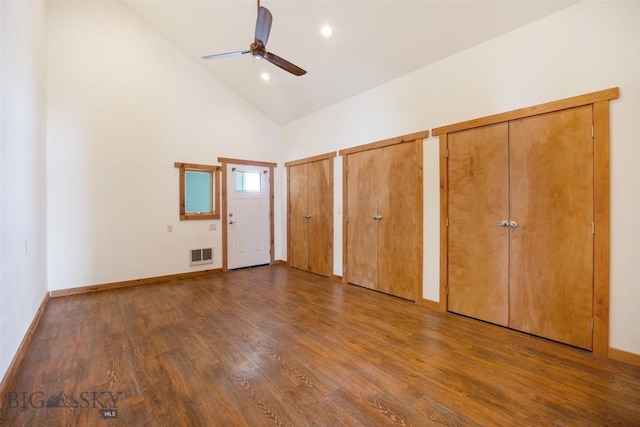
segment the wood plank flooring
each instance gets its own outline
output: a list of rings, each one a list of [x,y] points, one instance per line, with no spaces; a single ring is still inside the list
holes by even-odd
[[[435,312],[407,301],[282,266],[271,266],[55,299],[48,304],[30,350],[0,410],[0,426],[374,426],[382,425],[421,426],[640,426],[640,368],[601,358],[585,351],[452,314]]]

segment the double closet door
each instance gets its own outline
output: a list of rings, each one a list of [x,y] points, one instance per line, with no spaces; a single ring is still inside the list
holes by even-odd
[[[329,277],[332,273],[333,257],[333,160],[335,152],[318,160],[303,160],[287,163],[288,180],[288,261],[290,266]]]
[[[448,137],[448,309],[454,312],[587,349],[592,349],[594,292],[594,146],[592,133],[593,115],[592,105],[588,105],[452,133]]]
[[[422,154],[421,139],[351,153],[344,156],[345,180],[345,201],[346,261],[344,274],[347,282],[415,301],[421,288],[422,274],[421,266],[422,250],[422,183],[421,168]]]

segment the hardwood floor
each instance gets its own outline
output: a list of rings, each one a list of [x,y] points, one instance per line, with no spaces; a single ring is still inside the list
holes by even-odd
[[[50,300],[27,356],[0,410],[0,425],[23,426],[213,426],[310,426],[444,425],[451,426],[487,426],[558,425],[585,426],[640,425],[640,367],[604,359],[578,349],[456,315],[436,312],[400,299],[281,266],[270,266]]]

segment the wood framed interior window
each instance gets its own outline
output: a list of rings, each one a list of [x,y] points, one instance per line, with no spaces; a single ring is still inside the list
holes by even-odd
[[[179,190],[179,207],[181,220],[203,220],[220,219],[220,181],[221,167],[219,166],[175,162],[174,166],[180,169]]]

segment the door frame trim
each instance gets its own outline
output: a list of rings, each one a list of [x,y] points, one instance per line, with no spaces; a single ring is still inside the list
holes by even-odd
[[[595,224],[594,243],[594,261],[593,284],[594,288],[593,323],[593,354],[609,357],[610,264],[610,120],[609,101],[619,97],[619,88],[615,87],[599,91],[471,120],[433,129],[432,136],[439,136],[440,174],[440,294],[439,309],[444,312],[448,306],[447,286],[448,270],[448,234],[447,229],[448,207],[448,174],[447,151],[449,133],[533,116],[586,105],[593,105],[594,181],[594,220]]]
[[[228,272],[228,265],[227,220],[226,222],[228,208],[227,201],[228,196],[227,191],[227,165],[232,164],[269,167],[269,182],[270,190],[269,201],[270,239],[270,265],[274,264],[274,176],[273,172],[275,167],[277,167],[277,163],[219,157],[217,162],[221,163],[222,173],[221,185],[222,191],[222,210],[221,214],[222,224],[222,272]]]

